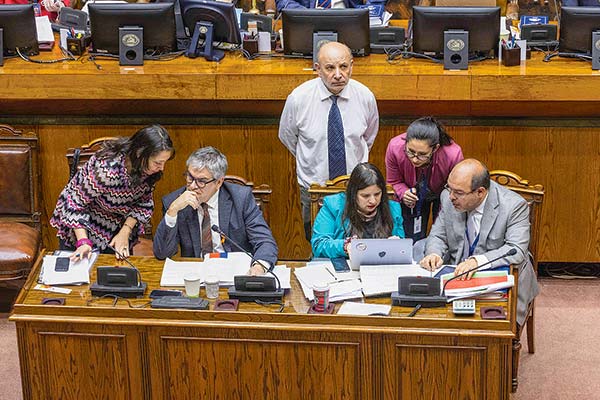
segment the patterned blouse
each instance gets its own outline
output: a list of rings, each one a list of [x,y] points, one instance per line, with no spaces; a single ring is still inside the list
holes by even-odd
[[[126,157],[123,153],[112,159],[99,159],[94,155],[80,168],[60,194],[56,207],[49,224],[58,230],[57,236],[68,244],[75,246],[76,238],[73,229],[82,228],[88,230],[88,237],[98,249],[104,250],[110,241],[121,229],[127,217],[133,217],[138,221],[137,228],[131,233],[130,243],[135,243],[139,234],[144,234],[144,224],[150,220],[154,208],[153,195],[154,187],[144,181],[136,186],[132,186],[125,164]],[[79,220],[84,220],[93,230],[91,231],[81,224]]]

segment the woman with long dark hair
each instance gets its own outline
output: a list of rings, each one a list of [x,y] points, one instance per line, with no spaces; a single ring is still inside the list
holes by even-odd
[[[345,192],[325,197],[322,206],[313,224],[312,245],[313,257],[326,257],[331,258],[348,256],[347,248],[350,238],[387,238],[391,236],[404,237],[400,207],[397,202],[388,200],[385,180],[377,167],[369,163],[361,163],[356,166],[352,172]]]
[[[107,253],[113,253],[110,247],[114,248],[124,257],[128,257],[140,234],[144,233],[144,226],[151,218],[154,206],[153,193],[156,182],[160,179],[166,162],[175,156],[173,144],[167,131],[161,125],[153,125],[141,129],[132,136],[106,141],[103,148],[91,157],[75,174],[60,195],[50,223],[56,229],[61,249],[75,251],[71,258],[75,261],[91,255],[92,249]]]
[[[393,138],[388,145],[385,158],[387,182],[391,185],[401,203],[404,228],[407,237],[411,238],[415,241],[426,237],[430,214],[432,209],[434,220],[439,212],[439,199],[450,172],[455,165],[463,159],[461,147],[453,141],[444,128],[434,117],[423,117],[412,122],[405,133]]]

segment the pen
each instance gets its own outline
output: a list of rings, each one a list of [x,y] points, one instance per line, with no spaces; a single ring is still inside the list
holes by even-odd
[[[335,281],[339,280],[337,278],[329,269],[325,268],[327,272],[331,275],[332,275],[332,276],[335,280]]]
[[[419,310],[420,310],[422,306],[419,302],[414,308],[408,315],[408,317],[414,317]]]

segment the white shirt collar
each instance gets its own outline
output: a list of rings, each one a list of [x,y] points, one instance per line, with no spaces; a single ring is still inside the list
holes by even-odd
[[[323,82],[323,81],[320,77],[318,78],[319,82],[319,83],[318,87],[320,99],[323,101],[329,98],[334,95],[333,93],[329,91]],[[339,94],[338,92],[337,96],[341,98],[348,99],[349,95],[348,82]]]
[[[217,190],[215,194],[209,198],[207,202],[206,202],[210,209],[216,209],[218,205],[218,201],[220,189],[218,190]]]
[[[486,193],[486,195],[483,200],[477,208],[468,213],[469,215],[476,214],[483,215],[484,210],[486,202],[488,197],[488,193]]]

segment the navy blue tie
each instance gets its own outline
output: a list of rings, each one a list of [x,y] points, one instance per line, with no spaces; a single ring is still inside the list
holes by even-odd
[[[337,101],[338,97],[334,95],[330,97],[332,101],[328,117],[328,127],[327,131],[328,137],[328,149],[329,171],[329,178],[330,180],[342,175],[346,175],[346,161],[344,135],[344,130],[340,111],[337,105]]]

